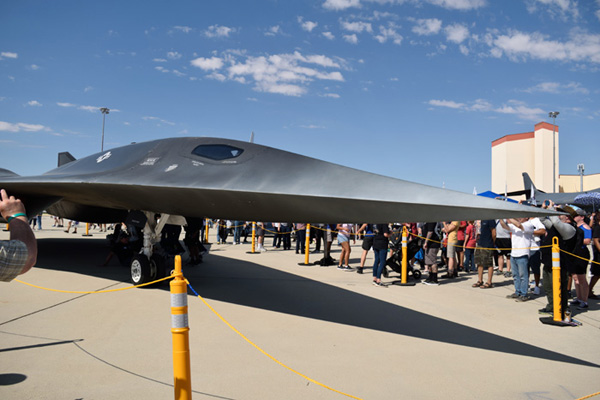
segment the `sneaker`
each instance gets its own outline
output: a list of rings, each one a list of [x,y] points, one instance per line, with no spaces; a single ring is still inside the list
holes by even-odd
[[[373,285],[380,287],[385,287],[385,285],[380,282],[377,282],[373,281]]]
[[[539,286],[536,286],[533,290],[533,294],[536,295],[540,295],[541,292]]]
[[[511,299],[516,299],[520,297],[520,295],[516,292],[506,296],[506,298]]]
[[[503,275],[504,274],[503,271],[498,270],[494,273],[497,275]]]
[[[353,268],[348,265],[347,265],[343,267],[343,270],[349,272],[353,271]]]
[[[576,298],[570,302],[569,305],[570,306],[578,306],[582,304],[582,302],[578,299]]]
[[[515,301],[520,302],[525,302],[531,299],[527,296],[518,296],[515,300]]]
[[[341,265],[338,265],[337,269],[340,270],[345,270],[345,267]]]
[[[505,272],[504,275],[505,278],[511,278],[512,276],[512,272]]]
[[[553,315],[553,309],[543,308],[538,310],[538,313],[541,314]]]
[[[358,267],[356,272],[359,274],[363,274],[363,267]]]
[[[422,282],[427,285],[435,285],[435,286],[439,285],[439,283],[435,281],[431,280],[426,281]]]
[[[577,306],[577,309],[580,310],[584,310],[589,308],[588,304],[584,302],[580,302],[579,306]]]

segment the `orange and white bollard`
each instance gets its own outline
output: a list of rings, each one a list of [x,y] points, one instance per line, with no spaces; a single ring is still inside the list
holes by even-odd
[[[187,284],[183,277],[181,266],[181,258],[178,254],[175,258],[175,264],[174,279],[170,281],[171,303],[171,308],[173,359],[174,383],[174,392],[176,400],[182,399],[191,400],[192,396],[191,385],[191,369],[189,345],[189,332],[188,317],[187,294]]]

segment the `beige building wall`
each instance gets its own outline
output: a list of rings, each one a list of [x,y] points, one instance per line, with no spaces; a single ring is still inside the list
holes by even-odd
[[[527,172],[538,189],[548,192],[552,192],[553,180],[553,160],[552,156],[553,144],[553,127],[555,131],[556,145],[555,149],[556,161],[556,182],[557,190],[559,185],[558,176],[558,127],[544,122],[536,124],[534,132],[507,135],[492,142],[492,191],[502,194],[506,191],[510,192],[524,189],[522,173]]]
[[[580,175],[560,175],[560,192],[577,192],[581,191],[581,179]],[[589,175],[583,175],[583,191],[587,191],[596,189],[600,188],[600,174],[593,174]]]

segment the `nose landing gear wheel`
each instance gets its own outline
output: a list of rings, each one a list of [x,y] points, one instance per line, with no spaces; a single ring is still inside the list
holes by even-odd
[[[149,261],[147,257],[143,254],[138,254],[133,257],[130,265],[131,279],[134,285],[139,285],[150,281],[151,275],[151,266]]]

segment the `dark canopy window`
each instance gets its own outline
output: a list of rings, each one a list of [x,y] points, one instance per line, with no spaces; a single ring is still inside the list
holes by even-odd
[[[241,155],[244,150],[239,148],[234,147],[229,145],[219,144],[207,144],[198,146],[191,152],[196,155],[218,161],[225,160],[235,158]]]

